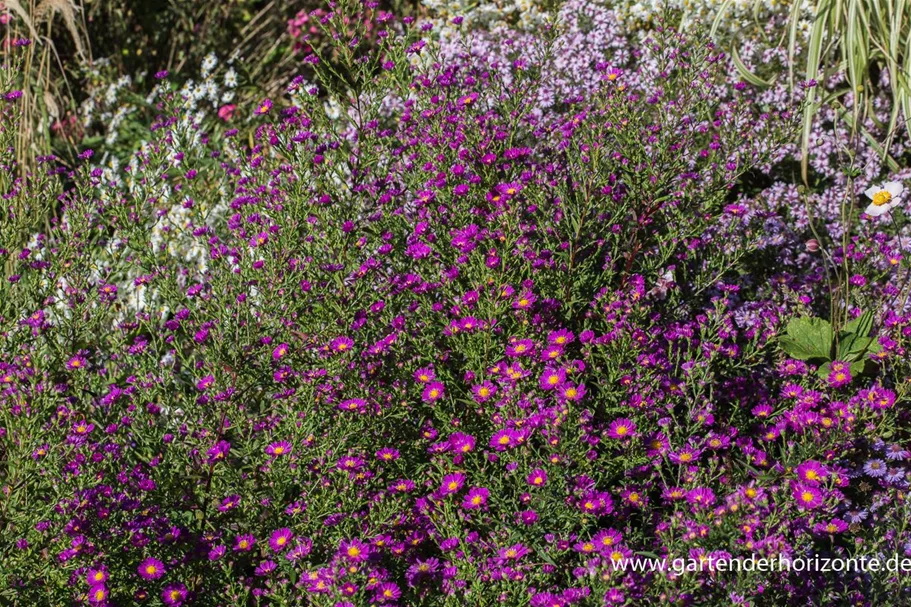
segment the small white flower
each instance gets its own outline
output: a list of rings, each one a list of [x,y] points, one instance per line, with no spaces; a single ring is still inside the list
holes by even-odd
[[[236,73],[232,67],[224,74],[224,83],[226,87],[230,88],[234,88],[237,84],[237,77]]]
[[[904,188],[901,182],[889,182],[869,187],[864,193],[873,202],[865,209],[865,213],[871,216],[876,217],[886,213],[899,204],[901,195],[903,194]]]
[[[218,62],[217,58],[215,53],[209,53],[204,59],[201,65],[202,74],[207,75],[217,66]]]

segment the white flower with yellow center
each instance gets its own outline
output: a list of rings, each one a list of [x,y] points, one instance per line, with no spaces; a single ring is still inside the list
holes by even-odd
[[[869,187],[864,194],[873,201],[865,210],[865,214],[875,217],[882,215],[888,212],[900,202],[900,198],[904,190],[902,183],[898,182],[889,182]]]

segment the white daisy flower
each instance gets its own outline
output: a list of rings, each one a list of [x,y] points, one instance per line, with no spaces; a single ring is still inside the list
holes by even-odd
[[[887,183],[871,186],[863,193],[873,201],[865,210],[865,214],[875,217],[885,214],[900,203],[900,198],[903,193],[904,188],[901,182],[887,182]]]
[[[217,66],[218,62],[217,58],[215,53],[209,53],[204,59],[201,65],[201,69],[203,74],[207,75]]]

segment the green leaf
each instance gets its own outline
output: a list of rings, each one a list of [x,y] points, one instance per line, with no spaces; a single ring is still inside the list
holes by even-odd
[[[873,324],[873,313],[868,311],[862,314],[857,318],[850,321],[843,326],[843,331],[847,333],[852,333],[864,337],[868,336]]]
[[[859,360],[874,342],[874,338],[868,337],[873,325],[873,313],[868,311],[862,314],[844,325],[844,330],[839,333],[839,340],[837,357],[839,360],[852,361]]]
[[[802,360],[831,360],[832,346],[834,335],[831,325],[823,319],[808,317],[792,318],[787,327],[786,335],[779,338],[779,342],[783,350],[791,357]]]
[[[854,334],[842,334],[839,344],[837,359],[847,361],[855,361],[860,359],[874,341],[874,337],[864,337]]]

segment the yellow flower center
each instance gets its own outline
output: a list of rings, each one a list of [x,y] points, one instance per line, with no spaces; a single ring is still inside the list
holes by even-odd
[[[892,197],[891,193],[885,190],[881,190],[874,195],[872,201],[875,206],[882,206],[889,203],[891,201]]]
[[[352,546],[347,549],[347,552],[348,556],[355,557],[359,556],[360,552],[360,549],[356,547]]]

